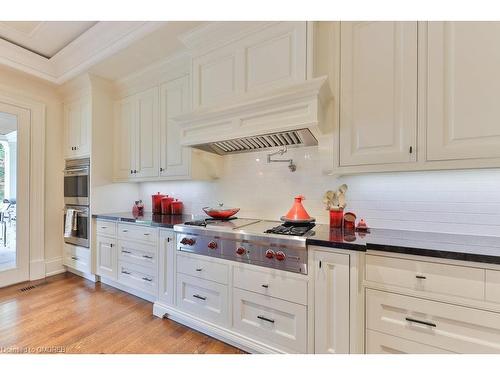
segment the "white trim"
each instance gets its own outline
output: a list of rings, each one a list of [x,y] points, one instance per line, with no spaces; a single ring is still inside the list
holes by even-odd
[[[46,277],[52,276],[58,274],[66,272],[66,270],[63,265],[62,262],[63,261],[62,257],[56,257],[45,261],[45,273]]]
[[[86,279],[90,281],[95,283],[99,281],[99,277],[97,275],[90,273],[80,271],[72,268],[68,266],[63,266],[63,272],[69,272]]]
[[[111,286],[115,288],[133,295],[153,303],[157,298],[154,295],[140,291],[134,288],[125,285],[121,283],[102,276],[100,278],[101,283]]]

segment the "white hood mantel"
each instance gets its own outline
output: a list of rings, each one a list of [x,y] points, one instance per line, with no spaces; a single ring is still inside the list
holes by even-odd
[[[200,109],[178,116],[174,118],[181,131],[181,144],[185,146],[193,146],[239,138],[257,136],[272,133],[303,129],[309,129],[314,134],[328,132],[328,126],[325,122],[326,108],[332,96],[326,76],[308,80],[282,88],[251,95],[237,101],[227,101],[214,107]]]

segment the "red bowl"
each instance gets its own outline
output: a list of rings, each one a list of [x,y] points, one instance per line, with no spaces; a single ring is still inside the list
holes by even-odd
[[[233,216],[240,210],[239,208],[223,209],[217,209],[206,207],[204,207],[203,210],[206,214],[215,219],[227,219]]]

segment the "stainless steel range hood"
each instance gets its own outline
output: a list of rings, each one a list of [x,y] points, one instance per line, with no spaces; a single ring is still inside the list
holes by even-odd
[[[229,140],[208,143],[197,145],[193,145],[192,147],[205,151],[220,155],[224,155],[257,151],[265,150],[277,147],[296,147],[313,146],[318,145],[318,141],[309,129],[300,129],[297,130],[278,132],[262,135],[247,137],[237,138]]]

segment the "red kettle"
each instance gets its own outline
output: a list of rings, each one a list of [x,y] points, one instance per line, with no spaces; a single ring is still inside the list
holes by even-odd
[[[296,223],[306,223],[315,221],[315,219],[308,214],[303,205],[302,202],[306,197],[299,195],[294,198],[294,203],[292,207],[285,216],[280,219],[285,222]]]

